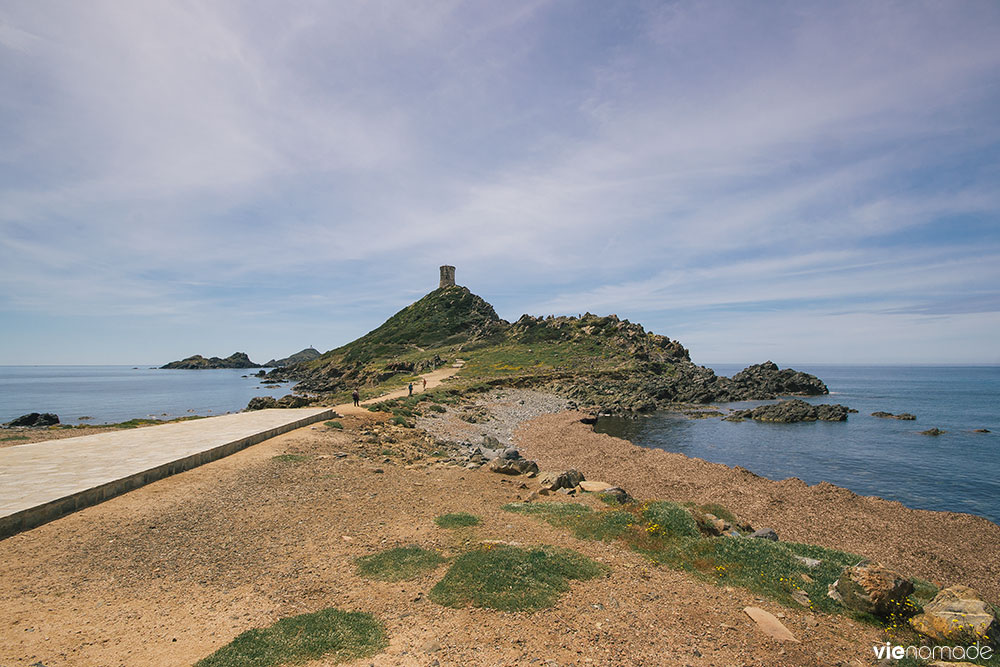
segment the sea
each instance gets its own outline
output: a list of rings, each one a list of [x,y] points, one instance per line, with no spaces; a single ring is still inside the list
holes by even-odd
[[[626,438],[640,446],[661,449],[732,466],[741,466],[770,479],[799,478],[810,484],[826,481],[862,494],[880,496],[916,508],[973,513],[1000,523],[1000,366],[893,366],[798,365],[794,368],[815,374],[828,384],[831,395],[803,399],[813,403],[841,403],[857,410],[846,421],[781,424],[723,422],[718,418],[693,420],[670,412],[633,419],[601,418],[595,429]],[[261,385],[255,369],[163,370],[146,366],[0,366],[0,423],[30,412],[53,412],[67,424],[103,424],[138,418],[169,419],[194,415],[209,416],[242,410],[253,396],[281,396],[291,392],[292,385]],[[873,411],[916,414],[916,422],[871,417]],[[731,376],[746,365],[710,364],[717,374]],[[721,409],[756,406],[767,401],[715,404]],[[918,433],[936,426],[946,433],[929,437]]]
[[[796,369],[817,375],[828,385],[830,395],[802,399],[810,403],[840,403],[857,410],[844,422],[817,422],[775,424],[746,421],[736,423],[713,419],[690,419],[675,413],[659,413],[634,419],[600,418],[595,429],[628,439],[638,446],[660,449],[731,466],[741,466],[757,474],[775,480],[796,477],[812,485],[824,480],[858,493],[895,500],[914,508],[972,513],[1000,524],[1000,366],[894,366],[794,365]],[[870,416],[874,411],[915,414],[917,421],[900,421]],[[718,375],[732,376],[746,365],[710,364]],[[721,409],[753,407],[770,401],[714,404]],[[938,437],[919,434],[934,426],[946,432]]]
[[[254,375],[259,369],[170,370],[146,366],[0,366],[0,424],[30,412],[55,413],[64,424],[98,424],[115,423],[137,418],[166,420],[189,416],[209,416],[241,411],[254,396],[283,396],[291,391],[291,384],[262,385]]]

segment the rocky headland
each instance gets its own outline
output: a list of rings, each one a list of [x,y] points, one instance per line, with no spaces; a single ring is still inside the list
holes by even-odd
[[[214,357],[206,358],[201,355],[196,355],[177,361],[170,362],[160,367],[162,369],[182,369],[189,370],[242,368],[261,368],[261,365],[251,361],[246,353],[236,352],[225,358]]]
[[[271,368],[276,368],[294,365],[309,362],[319,357],[323,354],[311,346],[287,357],[279,359],[272,359],[265,363],[262,367]]]

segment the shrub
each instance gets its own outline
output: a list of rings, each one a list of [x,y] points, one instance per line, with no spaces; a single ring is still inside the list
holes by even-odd
[[[344,427],[340,421],[325,421],[324,425],[332,429],[343,429]]]

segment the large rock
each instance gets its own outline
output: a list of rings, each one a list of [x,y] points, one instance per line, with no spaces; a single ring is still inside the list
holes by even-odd
[[[827,386],[816,376],[791,369],[781,369],[771,361],[751,366],[731,377],[732,386],[729,392],[745,397],[741,400],[756,399],[766,399],[773,396],[790,395],[824,395],[829,393]]]
[[[599,495],[602,499],[611,500],[618,504],[624,504],[632,502],[633,498],[623,489],[619,487],[613,487],[600,492]]]
[[[490,471],[502,474],[513,475],[532,473],[538,473],[538,465],[533,461],[521,458],[515,459],[507,459],[499,457],[490,462],[489,467]]]
[[[565,471],[544,473],[539,480],[543,488],[553,491],[563,488],[568,489],[573,489],[585,480],[584,476],[576,470],[571,469]]]
[[[58,416],[52,413],[40,413],[35,412],[23,415],[9,422],[8,426],[35,427],[44,427],[59,424],[60,420]]]
[[[861,564],[856,566],[845,568],[838,579],[829,588],[829,596],[850,609],[883,617],[908,615],[907,610],[911,608],[906,599],[913,591],[913,584],[900,574],[878,564]]]
[[[940,591],[935,598],[925,605],[922,613],[910,619],[910,624],[915,630],[939,643],[956,643],[976,641],[996,644],[1000,638],[1000,625],[988,606],[973,589],[962,585],[956,585]]]

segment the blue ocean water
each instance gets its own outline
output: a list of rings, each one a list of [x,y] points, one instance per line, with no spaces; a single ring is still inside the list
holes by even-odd
[[[30,412],[49,412],[57,414],[64,424],[94,424],[120,422],[134,418],[168,419],[193,415],[209,416],[242,410],[252,397],[265,395],[279,397],[289,393],[291,385],[263,386],[252,375],[258,369],[167,370],[128,366],[0,366],[0,424]],[[88,420],[78,420],[82,416],[92,417]]]
[[[845,422],[818,422],[793,424],[735,423],[713,419],[693,420],[666,413],[635,419],[602,419],[596,429],[626,438],[640,446],[657,448],[732,466],[738,465],[774,480],[797,477],[810,484],[826,481],[861,494],[880,496],[915,508],[972,513],[1000,523],[1000,367],[798,365],[794,368],[817,375],[827,383],[832,395],[804,399],[811,403],[841,403],[860,411]],[[916,414],[916,422],[881,419],[870,416],[875,411]],[[730,376],[743,369],[740,365],[711,365],[718,375]],[[935,427],[947,431],[943,436],[924,436],[917,432]],[[767,402],[717,404],[724,408],[749,407]],[[990,433],[972,432],[985,427]]]

